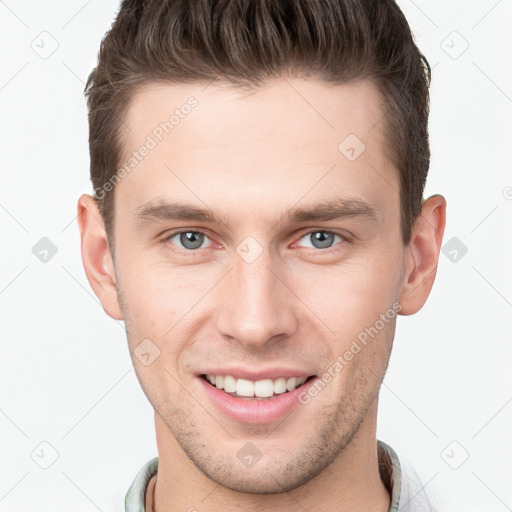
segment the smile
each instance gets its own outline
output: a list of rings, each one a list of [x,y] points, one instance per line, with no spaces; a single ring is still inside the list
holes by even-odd
[[[263,400],[271,398],[277,395],[292,391],[301,386],[309,379],[315,376],[305,377],[307,376],[297,377],[280,377],[276,379],[266,379],[255,381],[239,378],[238,379],[230,375],[202,375],[211,385],[237,398]]]
[[[294,411],[299,415],[309,414],[312,409],[304,407],[300,398],[318,379],[313,367],[304,365],[279,365],[265,367],[246,363],[242,365],[233,365],[221,367],[203,367],[196,374],[196,381],[206,402],[210,403],[221,415],[237,423],[254,424],[267,424],[277,421],[281,421]]]

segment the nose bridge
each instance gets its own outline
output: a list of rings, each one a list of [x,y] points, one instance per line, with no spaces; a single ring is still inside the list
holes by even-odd
[[[247,257],[243,243],[237,248],[237,254],[233,254],[233,269],[226,281],[224,305],[218,318],[218,328],[223,335],[236,339],[243,344],[256,346],[263,344],[268,340],[279,335],[283,336],[292,334],[296,328],[296,323],[293,313],[290,298],[286,296],[284,286],[277,277],[276,262],[273,262],[269,250],[261,248],[257,256]],[[255,249],[249,247],[249,253]]]

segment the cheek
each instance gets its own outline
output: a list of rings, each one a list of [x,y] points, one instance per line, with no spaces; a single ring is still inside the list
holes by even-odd
[[[298,290],[298,295],[318,319],[322,321],[335,338],[348,341],[357,335],[361,330],[374,324],[379,318],[381,314],[385,314],[399,298],[400,268],[399,254],[393,256],[385,255],[381,257],[355,259],[343,265],[327,268],[309,268],[306,279],[302,277],[296,278],[294,287]],[[302,276],[307,275],[300,272],[296,274]]]
[[[197,298],[204,290],[208,283],[207,277],[192,267],[179,268],[164,262],[145,261],[143,254],[127,258],[119,264],[118,279],[124,305],[128,309],[130,318],[134,322],[147,324],[162,321],[172,325],[173,319],[192,307]]]
[[[197,338],[197,329],[204,329],[204,309],[208,302],[208,292],[219,278],[214,269],[204,270],[190,266],[179,268],[164,262],[153,262],[145,260],[142,254],[140,257],[125,258],[125,261],[119,261],[118,286],[130,350],[135,368],[140,366],[141,380],[146,372],[136,357],[139,344],[144,340],[148,339],[158,347],[159,357],[151,367],[153,374],[146,377],[153,381],[158,372],[164,380],[168,377],[164,369],[181,372],[184,354],[190,349],[189,344]]]

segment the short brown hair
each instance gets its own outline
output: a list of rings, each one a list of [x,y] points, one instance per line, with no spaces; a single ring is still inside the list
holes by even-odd
[[[394,0],[124,0],[112,26],[102,41],[96,67],[90,75],[85,88],[89,113],[90,171],[96,198],[112,246],[114,215],[113,189],[106,191],[104,185],[115,177],[122,156],[123,120],[130,101],[138,88],[152,82],[176,83],[223,82],[239,88],[255,88],[279,76],[315,77],[336,85],[370,78],[377,85],[383,100],[384,124],[394,163],[400,174],[401,230],[404,245],[409,243],[414,222],[421,212],[422,197],[430,160],[428,128],[430,69],[414,42],[408,23]]]

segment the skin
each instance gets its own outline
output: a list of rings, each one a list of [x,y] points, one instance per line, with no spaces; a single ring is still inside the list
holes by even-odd
[[[439,194],[424,200],[422,213],[415,224],[410,244],[403,246],[400,229],[399,177],[384,133],[383,110],[378,92],[371,82],[333,86],[316,79],[282,78],[253,93],[215,85],[151,85],[139,90],[128,107],[125,155],[140,147],[155,127],[192,95],[199,105],[117,185],[115,193],[115,260],[109,249],[104,224],[92,196],[82,195],[77,203],[84,267],[90,283],[109,317],[124,320],[134,367],[143,389],[154,408],[160,471],[150,487],[155,502],[147,501],[148,510],[253,511],[388,511],[391,497],[379,478],[376,439],[376,423],[379,389],[388,364],[396,323],[391,320],[309,403],[295,408],[284,420],[257,426],[233,421],[222,414],[206,396],[195,373],[205,367],[236,364],[253,368],[288,366],[320,375],[351,347],[351,342],[397,302],[405,316],[415,313],[424,305],[434,281],[445,222],[446,201]],[[294,221],[283,219],[282,214],[300,207],[309,209],[334,199],[347,206],[348,197],[371,205],[375,215],[357,214],[330,220]],[[140,209],[163,201],[186,203],[216,213],[224,222],[137,218]],[[366,149],[355,161],[349,161],[337,147],[351,132],[364,142]],[[161,354],[147,367],[133,353],[143,339],[151,339]],[[263,252],[250,264],[235,251],[247,236],[254,237]],[[245,468],[236,454],[250,440],[263,455],[253,467]],[[202,247],[188,250],[173,233],[182,230],[206,234]],[[310,235],[319,231],[335,232],[330,248],[315,248]]]

